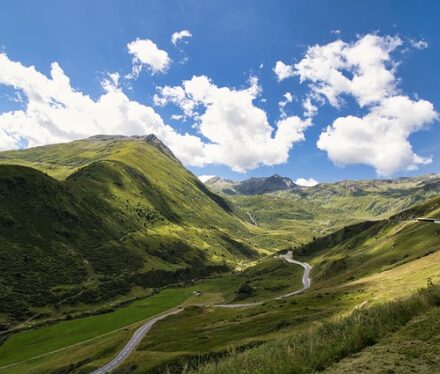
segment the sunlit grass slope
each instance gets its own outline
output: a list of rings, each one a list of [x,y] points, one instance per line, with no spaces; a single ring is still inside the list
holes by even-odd
[[[316,237],[324,236],[348,225],[368,220],[381,220],[421,203],[434,196],[440,192],[440,175],[427,175],[413,178],[401,178],[393,180],[349,181],[321,184],[314,187],[275,192],[257,195],[232,195],[224,194],[241,212],[242,219],[250,221],[247,212],[256,220],[259,227],[270,231],[270,235],[262,233],[255,239],[263,245],[291,245],[296,246],[306,243]],[[212,186],[207,182],[216,193],[222,191]]]
[[[197,373],[308,373],[321,372],[330,367],[329,372],[336,373],[345,372],[349,373],[358,372],[400,372],[396,357],[387,359],[395,362],[393,369],[389,366],[389,371],[385,371],[384,360],[387,355],[391,357],[390,344],[396,340],[407,345],[406,349],[393,343],[394,351],[408,352],[414,360],[408,356],[405,363],[410,372],[435,372],[439,364],[437,347],[424,339],[439,341],[440,331],[432,328],[428,331],[423,331],[423,321],[435,318],[440,310],[440,286],[431,286],[420,291],[411,297],[377,305],[370,308],[356,310],[349,316],[311,328],[304,332],[295,333],[253,349],[240,353],[232,353],[227,359],[198,368]],[[379,342],[379,346],[368,352],[335,366],[331,365],[350,355],[361,351]],[[424,351],[409,348],[409,341],[421,339],[428,351]],[[424,355],[432,359],[427,362],[417,358]],[[407,323],[419,317],[419,321],[413,323],[406,328]],[[385,352],[385,358],[372,353]],[[363,358],[364,366],[359,365],[361,358]],[[413,334],[407,334],[411,327]],[[365,356],[369,356],[367,362]]]
[[[168,149],[154,137],[128,138],[99,137],[65,144],[40,147],[27,150],[0,153],[0,296],[1,302],[0,321],[4,326],[34,316],[37,311],[40,317],[49,316],[82,304],[97,303],[127,294],[135,287],[150,289],[226,270],[230,266],[256,256],[256,251],[245,240],[249,236],[248,227],[234,215],[230,206],[225,200],[210,191],[174,157]]]
[[[262,306],[233,311],[225,311],[206,308],[187,311],[172,319],[165,321],[148,335],[138,352],[124,366],[124,371],[133,366],[133,372],[139,373],[153,368],[156,361],[176,361],[176,351],[183,357],[180,362],[169,364],[178,371],[187,365],[193,367],[207,360],[221,359],[232,348],[237,348],[237,359],[252,360],[254,350],[250,348],[248,357],[238,354],[246,345],[254,345],[269,340],[276,340],[297,331],[305,331],[325,321],[330,321],[346,315],[356,308],[367,308],[396,298],[409,296],[427,283],[428,277],[435,283],[440,283],[440,226],[432,223],[419,223],[403,220],[412,215],[439,217],[440,198],[435,198],[389,220],[366,222],[350,226],[326,237],[317,239],[308,245],[294,250],[294,257],[312,263],[312,288],[305,293],[287,300],[267,302]],[[246,367],[246,362],[237,361],[237,366]],[[268,285],[277,277],[267,276]],[[183,338],[168,340],[170,334]],[[187,341],[191,341],[190,349],[185,348]],[[262,356],[270,356],[272,352],[265,352]],[[291,366],[285,366],[288,373]],[[214,371],[224,366],[219,365]]]
[[[408,352],[410,335],[405,329],[394,338],[387,338],[387,334],[403,328],[412,319],[420,316],[422,321],[433,319],[432,315],[438,315],[438,285],[440,281],[440,224],[406,221],[411,217],[440,217],[440,198],[437,197],[383,221],[361,223],[348,227],[294,250],[294,257],[309,261],[313,266],[312,274],[313,280],[312,288],[305,294],[296,298],[298,304],[305,306],[300,313],[303,317],[310,316],[310,310],[322,308],[325,312],[316,321],[325,325],[317,330],[310,324],[304,334],[294,332],[258,348],[248,350],[244,353],[237,352],[216,364],[210,364],[200,372],[253,372],[272,373],[321,371],[345,357],[379,341],[379,350],[393,352],[383,358],[391,369],[398,370],[397,357],[399,353],[396,341],[404,345],[400,353]],[[371,350],[361,354],[358,359],[349,360],[331,368],[331,372],[358,372],[376,350]],[[407,297],[428,283],[435,285],[430,288],[437,296],[426,310],[426,300],[419,295],[406,300],[380,306],[385,302],[401,297]],[[407,331],[414,331],[416,340],[426,335],[430,340],[425,342],[426,355],[435,356],[435,343],[439,338],[439,334],[424,334],[416,325]],[[406,359],[406,367],[431,367],[421,365],[420,352]],[[335,323],[330,321],[359,309],[353,316]],[[293,310],[289,307],[284,314],[287,318]],[[409,312],[402,322],[399,318]],[[370,363],[368,368],[378,368]],[[415,299],[418,306],[413,310]]]
[[[81,372],[88,372],[109,360],[142,322],[154,315],[179,305],[185,306],[190,311],[185,313],[182,324],[187,333],[174,335],[173,342],[169,341],[170,332],[165,328],[162,337],[178,347],[183,344],[191,347],[191,352],[198,352],[202,347],[207,348],[207,341],[198,339],[197,320],[206,316],[205,312],[197,313],[198,309],[190,305],[225,303],[233,301],[237,296],[236,292],[244,282],[249,282],[255,291],[245,299],[246,303],[253,300],[264,300],[300,288],[302,268],[278,259],[269,258],[262,261],[239,274],[224,274],[195,282],[191,285],[180,288],[169,288],[153,296],[142,299],[107,313],[58,322],[54,324],[16,333],[9,337],[0,347],[0,373],[52,372],[51,370],[72,367],[81,368]],[[153,367],[176,355],[168,351],[166,355],[149,360],[149,366]],[[209,342],[214,345],[225,344],[232,338],[229,334]],[[227,311],[230,317],[234,319],[234,311]],[[194,295],[195,291],[202,292],[202,295]],[[236,334],[241,332],[234,327]],[[246,329],[242,333],[246,335]]]
[[[196,367],[207,360],[220,359],[219,366],[214,366],[215,370],[223,370],[223,357],[230,356],[224,364],[228,369],[233,364],[254,370],[254,354],[271,357],[272,351],[262,351],[263,347],[248,349],[267,341],[277,350],[282,341],[295,339],[292,334],[304,333],[343,317],[355,310],[368,308],[396,298],[408,296],[425,286],[429,277],[435,283],[440,282],[440,243],[438,235],[439,225],[401,221],[412,214],[437,217],[439,199],[434,199],[388,221],[368,222],[349,227],[325,238],[318,239],[307,246],[295,250],[294,257],[304,259],[312,264],[312,288],[303,294],[284,300],[273,300],[252,308],[226,309],[193,306],[176,316],[162,321],[152,329],[142,342],[139,348],[118,370],[122,373],[129,372],[142,373],[168,367],[180,373],[185,366]],[[181,291],[185,293],[195,290],[203,291],[203,295],[194,298],[186,304],[205,304],[233,301],[242,282],[249,282],[257,291],[245,300],[258,300],[270,298],[290,290],[299,288],[302,269],[276,259],[266,259],[238,275],[228,274],[219,278],[207,279]],[[133,330],[116,332],[110,336],[98,338],[93,346],[86,342],[68,349],[64,354],[57,353],[32,361],[43,373],[56,368],[75,366],[79,372],[89,372],[111,359],[122,346]],[[343,357],[330,350],[325,352],[325,368]],[[388,320],[379,314],[375,316],[380,319],[383,329],[374,339],[379,342],[383,341],[382,331],[389,331]],[[28,372],[29,362],[14,366],[14,372]],[[332,345],[325,334],[320,338],[322,344]],[[417,316],[431,311],[417,309]],[[281,373],[283,368],[290,370],[291,366],[278,366]],[[336,324],[332,331],[336,333],[340,325]],[[290,350],[279,353],[283,358]],[[356,349],[360,350],[364,347],[362,342]],[[241,362],[243,356],[249,361]],[[398,328],[404,328],[405,321]],[[243,348],[246,352],[242,357]],[[276,359],[272,364],[278,364]]]

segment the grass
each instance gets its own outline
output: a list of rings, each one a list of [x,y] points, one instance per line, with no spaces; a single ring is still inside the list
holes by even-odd
[[[156,295],[135,302],[126,307],[121,308],[111,313],[81,318],[74,320],[61,322],[41,328],[26,331],[15,334],[8,338],[0,347],[0,367],[28,359],[73,345],[105,334],[120,329],[158,314],[179,305],[192,295],[190,289],[169,289],[163,291]]]
[[[425,193],[411,181],[401,182],[398,188],[388,188],[385,183],[372,186],[362,184],[319,186],[306,197],[283,192],[260,196],[236,196],[232,198],[239,209],[211,192],[174,159],[154,146],[139,140],[103,141],[97,139],[0,154],[0,174],[0,198],[0,225],[0,323],[5,328],[40,312],[40,321],[85,311],[136,295],[146,295],[152,288],[178,282],[187,287],[163,290],[160,294],[138,301],[109,313],[67,321],[11,335],[0,347],[0,366],[21,362],[2,371],[16,373],[61,371],[89,372],[111,359],[138,326],[149,317],[182,303],[187,307],[183,313],[160,322],[152,329],[136,352],[121,368],[121,372],[143,372],[160,369],[169,364],[181,368],[187,363],[197,362],[198,357],[219,357],[234,349],[232,359],[248,346],[265,345],[245,352],[253,363],[253,352],[289,339],[302,331],[316,331],[322,320],[327,322],[320,332],[322,339],[336,339],[336,329],[346,326],[338,319],[360,305],[373,305],[377,313],[369,316],[376,323],[382,321],[384,330],[403,327],[381,317],[376,305],[386,299],[404,296],[420,287],[428,277],[439,280],[439,225],[401,222],[405,215],[440,216],[440,199],[431,200],[389,220],[384,219],[394,212],[424,200],[437,186]],[[266,300],[301,287],[302,268],[271,258],[256,261],[257,254],[294,247],[294,256],[312,263],[312,289],[289,300],[267,301],[256,307],[233,310],[190,305]],[[349,331],[345,330],[347,340],[332,351],[323,351],[319,362],[310,359],[309,365],[326,367],[343,356],[349,343],[360,350],[365,342],[362,334],[350,341]],[[192,283],[192,279],[228,269],[226,265],[245,270]],[[249,283],[253,292],[238,297],[236,292],[243,283]],[[258,228],[246,223],[247,210],[260,222]],[[366,219],[375,220],[336,230],[342,226]],[[359,328],[369,321],[356,312],[360,320]],[[426,313],[415,304],[414,313]],[[203,291],[201,296],[192,296],[193,291]],[[380,332],[373,340],[383,341]],[[256,265],[249,268],[251,259]]]
[[[191,307],[179,315],[160,322],[144,339],[139,349],[120,369],[138,372],[154,370],[164,365],[185,361],[185,357],[209,356],[211,351],[221,355],[233,348],[239,350],[245,346],[281,338],[293,332],[310,328],[318,321],[331,320],[352,310],[367,301],[369,305],[387,298],[401,296],[421,286],[428,276],[436,280],[440,275],[440,270],[435,265],[438,255],[437,225],[391,221],[375,223],[379,227],[373,229],[368,224],[365,230],[349,230],[344,237],[336,236],[328,241],[328,245],[310,253],[305,251],[303,256],[314,264],[312,289],[302,295],[283,301],[271,301],[257,307],[237,310],[222,310],[215,308],[203,308]],[[214,303],[233,300],[235,291],[245,280],[254,285],[257,291],[252,297],[256,299],[278,294],[284,293],[284,289],[277,289],[288,276],[287,271],[299,271],[289,275],[299,283],[302,269],[274,259],[263,261],[239,274],[209,279],[194,284],[187,291],[201,290],[205,294],[186,303]],[[71,348],[68,355],[51,354],[49,362],[52,369],[79,364],[78,370],[87,372],[109,360],[124,342],[124,336],[116,332],[110,336],[96,339],[97,349],[87,343]],[[434,208],[438,202],[434,201],[425,207],[422,213],[437,214]],[[43,363],[47,358],[33,361],[43,372],[49,368]],[[350,254],[345,267],[339,268],[338,259],[344,258]],[[27,367],[28,363],[24,363],[15,369]],[[130,330],[125,332],[125,340],[130,335]],[[85,350],[86,345],[92,350]]]
[[[403,328],[412,319],[440,306],[440,287],[432,285],[409,298],[382,304],[366,309],[357,309],[349,316],[336,321],[326,322],[320,326],[305,332],[291,335],[249,350],[239,353],[231,353],[228,358],[199,368],[196,372],[205,374],[216,373],[305,373],[324,370],[334,363],[348,356],[376,343],[384,338],[389,334]]]
[[[165,321],[147,336],[136,355],[129,359],[125,367],[127,371],[130,365],[137,365],[136,373],[150,370],[164,361],[164,356],[175,362],[175,353],[179,352],[193,363],[193,357],[202,357],[210,356],[212,351],[220,355],[232,348],[240,349],[248,344],[258,344],[262,342],[275,339],[299,329],[305,329],[322,320],[331,320],[346,314],[360,305],[373,305],[392,298],[404,297],[422,287],[428,277],[437,282],[440,281],[440,269],[437,265],[440,255],[438,237],[440,226],[433,224],[421,224],[392,220],[369,223],[352,228],[348,228],[327,238],[319,239],[312,245],[297,249],[295,256],[301,253],[303,259],[313,264],[312,277],[312,288],[304,294],[282,302],[268,302],[261,306],[231,312],[206,308],[185,312],[175,318]],[[422,215],[438,215],[438,199],[434,199],[421,208]],[[179,367],[185,366],[186,359],[182,359]],[[167,337],[171,335],[176,337],[171,343]],[[265,280],[276,278],[268,276]]]
[[[258,195],[229,195],[223,192],[223,196],[231,200],[243,219],[249,221],[246,211],[256,219],[261,230],[255,237],[255,242],[261,246],[267,245],[274,246],[297,246],[309,242],[315,237],[324,236],[345,226],[368,220],[381,220],[421,203],[434,196],[440,192],[439,176],[426,175],[421,177],[392,180],[352,181],[345,181],[329,184],[321,184],[312,188],[305,189],[298,191],[282,191]],[[217,192],[222,193],[222,183],[219,187],[213,182],[210,186]],[[271,234],[267,235],[265,231],[270,230]]]
[[[267,259],[237,275],[231,274],[200,281],[189,287],[163,290],[158,294],[135,302],[127,306],[110,313],[61,322],[48,326],[19,333],[12,335],[0,348],[0,367],[14,363],[22,363],[4,369],[7,373],[13,368],[15,372],[27,372],[32,367],[36,366],[43,370],[53,369],[71,365],[86,360],[82,365],[91,369],[110,359],[118,347],[133,333],[134,329],[141,321],[178,305],[188,306],[192,304],[211,304],[232,301],[239,286],[243,281],[248,281],[256,286],[256,294],[251,296],[253,300],[277,296],[282,292],[300,288],[302,268],[277,259]],[[279,275],[288,279],[289,284],[281,287],[278,279],[271,280],[270,276]],[[190,330],[192,322],[184,318],[185,327]],[[269,277],[264,285],[262,277],[267,270]],[[193,296],[193,291],[203,291],[202,296]],[[188,314],[193,314],[198,308],[189,307]],[[179,343],[184,341],[185,336],[175,336]],[[229,314],[233,319],[235,312],[230,310]],[[157,365],[163,361],[152,361]],[[277,286],[275,290],[269,289],[275,285]],[[21,362],[28,359],[32,361]],[[229,337],[225,336],[226,342]],[[260,288],[260,284],[265,286]]]
[[[129,295],[134,288],[150,289],[222,272],[259,255],[247,239],[251,234],[247,226],[235,215],[226,201],[211,192],[176,160],[147,141],[132,139],[114,141],[94,139],[17,151],[0,153],[0,269],[0,330],[15,326],[44,310],[39,316],[41,320],[53,318],[66,310],[74,311],[83,305],[111,302],[124,295]]]
[[[358,353],[344,359],[328,368],[325,373],[339,374],[346,373],[362,373],[381,372],[390,374],[397,373],[433,373],[437,372],[440,366],[440,308],[436,308],[415,318],[406,326],[392,334],[386,337],[376,345],[366,348]]]

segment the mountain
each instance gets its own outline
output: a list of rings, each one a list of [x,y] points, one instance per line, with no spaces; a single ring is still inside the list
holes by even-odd
[[[306,292],[289,300],[284,300],[270,308],[257,310],[260,320],[281,318],[286,331],[274,330],[266,343],[234,350],[220,358],[209,359],[208,352],[205,360],[198,358],[200,363],[192,373],[306,373],[319,371],[328,373],[437,372],[440,362],[438,354],[440,303],[440,268],[438,264],[440,257],[440,224],[410,221],[409,217],[423,217],[440,218],[440,195],[426,201],[387,219],[376,221],[368,221],[349,226],[304,245],[293,248],[293,257],[300,261],[307,261],[312,267],[312,287]],[[257,320],[248,321],[252,312],[242,317],[241,323],[256,326]]]
[[[217,177],[212,178],[205,182],[206,185],[218,193],[222,193],[228,195],[234,195],[238,194],[245,195],[253,195],[269,193],[277,191],[290,190],[298,189],[299,187],[289,178],[280,176],[276,174],[269,177],[255,178],[251,178],[243,181],[235,182]]]
[[[335,231],[345,226],[368,220],[378,220],[386,218],[427,200],[440,192],[440,174],[429,174],[424,176],[409,178],[385,179],[358,181],[342,181],[334,183],[324,183],[311,187],[294,186],[290,188],[256,194],[245,194],[239,191],[241,185],[253,185],[254,179],[241,182],[236,182],[214,178],[207,181],[206,185],[211,189],[231,201],[242,219],[252,223],[251,216],[260,228],[268,230],[272,233],[270,241],[267,236],[261,236],[259,243],[263,246],[268,244],[278,246],[290,244],[299,245],[307,242],[316,237],[320,237]],[[276,177],[277,180],[289,178]]]
[[[255,248],[243,239],[249,236],[246,225],[233,212],[229,202],[212,192],[181,164],[167,147],[153,135],[143,137],[99,136],[74,142],[0,153],[0,321],[5,325],[30,318],[37,313],[50,316],[60,307],[101,302],[142,289],[144,293],[151,289],[226,270],[240,260],[252,258],[257,255]]]
[[[436,189],[436,176],[420,177],[418,181],[403,179],[392,189],[374,181],[364,183],[346,181],[330,186],[336,191],[327,206],[328,189],[316,189],[313,199],[302,194],[310,189],[284,190],[256,195],[229,195],[226,200],[211,192],[158,144],[143,138],[95,138],[71,143],[0,154],[8,165],[0,166],[0,303],[3,328],[40,314],[40,318],[53,316],[64,320],[23,331],[15,331],[0,344],[0,367],[17,373],[38,372],[92,372],[114,359],[139,326],[158,315],[181,305],[184,309],[154,326],[117,370],[136,373],[199,370],[203,372],[308,372],[321,370],[353,353],[363,353],[365,347],[374,344],[386,349],[384,338],[400,334],[408,321],[437,321],[433,313],[440,304],[440,291],[433,291],[440,278],[439,225],[431,222],[413,222],[412,217],[440,217],[440,196],[427,197]],[[292,250],[294,258],[311,264],[311,288],[300,294],[282,300],[273,300],[278,296],[301,288],[303,268],[279,259],[276,251]],[[420,329],[419,336],[431,356],[435,357],[439,330],[431,328],[428,336]],[[237,309],[212,307],[232,300],[258,301],[262,304]],[[257,227],[243,222],[235,213],[246,218],[243,205],[260,219]],[[227,265],[244,271],[229,272],[195,281],[191,279],[226,270]],[[175,282],[179,284],[145,298],[148,290]],[[253,262],[257,248],[265,248],[270,255]],[[376,216],[374,207],[394,205]],[[127,304],[127,295],[136,296],[140,299]],[[324,227],[330,232],[310,237]],[[362,220],[362,216],[373,216],[375,220]],[[418,193],[422,202],[413,204]],[[427,284],[431,287],[414,294]]]

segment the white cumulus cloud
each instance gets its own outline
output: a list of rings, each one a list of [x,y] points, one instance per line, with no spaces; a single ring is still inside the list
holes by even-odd
[[[432,104],[425,100],[414,101],[404,96],[394,96],[383,100],[380,104],[372,108],[368,114],[362,117],[350,116],[338,118],[321,134],[317,144],[318,148],[327,152],[329,157],[335,164],[343,165],[360,163],[373,166],[379,175],[388,176],[399,170],[414,170],[420,165],[431,163],[431,158],[424,158],[414,153],[408,139],[410,134],[421,129],[427,124],[433,121],[437,116]]]
[[[159,49],[157,45],[152,41],[148,39],[139,39],[139,38],[127,44],[128,51],[133,57],[133,63],[132,72],[129,77],[136,78],[140,73],[143,67],[147,67],[151,72],[153,74],[166,72],[172,62],[166,51]]]
[[[309,47],[303,59],[298,63],[294,65],[294,74],[300,77],[301,82],[309,81],[312,93],[323,96],[334,106],[338,108],[341,104],[341,94],[348,94],[355,97],[361,107],[375,103],[386,97],[396,93],[395,65],[391,59],[391,53],[403,43],[399,37],[381,36],[369,34],[359,38],[355,43],[348,43],[340,40],[324,45],[316,45]]]
[[[323,45],[310,46],[303,59],[293,66],[293,74],[299,76],[300,81],[309,83],[310,91],[303,103],[306,118],[316,115],[318,109],[317,104],[321,105],[326,101],[338,109],[344,104],[344,98],[348,95],[353,97],[359,106],[368,112],[360,117],[352,115],[338,118],[322,132],[317,144],[318,148],[327,152],[330,159],[338,165],[365,164],[374,167],[378,175],[387,176],[401,170],[412,170],[431,161],[414,153],[409,140],[411,134],[424,128],[438,117],[431,102],[424,100],[414,100],[402,94],[398,87],[399,80],[396,76],[396,70],[399,63],[395,58],[393,53],[405,44],[401,38],[394,36],[381,36],[374,34],[367,34],[350,43],[339,40]],[[416,44],[412,47],[419,48]]]
[[[318,110],[318,108],[315,104],[314,105],[310,96],[308,96],[302,101],[302,105],[304,110],[304,116],[307,117],[313,117],[317,114]]]
[[[294,76],[294,70],[292,66],[286,64],[281,61],[277,61],[275,66],[273,69],[278,81],[280,82],[286,79]]]
[[[25,101],[24,109],[0,113],[0,149],[10,149],[17,148],[25,140],[30,147],[79,139],[98,134],[144,135],[154,133],[168,145],[183,162],[190,163],[193,155],[203,151],[203,144],[198,137],[187,134],[179,134],[171,127],[165,124],[161,117],[152,108],[129,99],[117,85],[118,75],[112,74],[102,82],[104,92],[97,100],[93,100],[87,95],[73,88],[68,77],[57,63],[52,64],[49,78],[32,67],[26,67],[19,62],[11,61],[4,52],[0,57],[0,84],[12,87],[21,93]]]
[[[183,83],[182,87],[162,88],[155,102],[164,106],[169,100],[181,106],[184,112],[194,120],[200,135],[182,134],[166,124],[153,108],[129,99],[118,85],[119,74],[111,74],[102,81],[103,94],[95,100],[72,87],[69,78],[57,63],[52,64],[49,76],[42,74],[32,66],[28,67],[9,59],[3,52],[0,56],[0,84],[12,87],[21,93],[24,101],[23,109],[0,113],[0,149],[14,149],[25,143],[30,147],[79,139],[98,134],[142,135],[153,133],[168,145],[180,160],[187,165],[202,166],[208,164],[222,164],[241,172],[263,165],[273,165],[286,162],[293,143],[303,140],[305,130],[311,123],[294,116],[285,118],[276,123],[274,127],[270,126],[265,112],[253,104],[260,91],[257,80],[252,78],[248,88],[236,89],[215,86],[206,76],[195,77]]]
[[[183,31],[175,32],[173,33],[171,39],[172,42],[175,46],[180,40],[182,40],[186,38],[192,37],[192,35],[190,31],[186,30],[181,30]]]
[[[260,93],[261,89],[256,78],[251,78],[248,88],[236,89],[225,87],[217,87],[207,76],[195,76],[188,80],[184,81],[182,86],[170,87],[166,86],[158,89],[158,93],[154,99],[157,106],[172,103],[180,107],[185,115],[192,118],[196,121],[199,133],[210,142],[204,144],[204,155],[199,158],[200,164],[215,163],[229,166],[235,171],[242,172],[263,165],[273,165],[287,162],[290,149],[294,143],[304,140],[304,132],[312,123],[308,120],[303,120],[296,116],[282,118],[275,124],[275,128],[269,124],[266,112],[254,105],[254,101]]]
[[[429,45],[428,44],[425,40],[422,39],[418,40],[414,39],[410,39],[410,43],[413,48],[421,50],[424,49],[428,48]]]
[[[286,92],[283,96],[283,100],[282,100],[278,103],[280,110],[282,119],[283,118],[287,116],[287,115],[285,111],[285,108],[287,104],[292,102],[293,100],[293,96],[290,92]]]
[[[307,187],[311,187],[315,186],[319,184],[319,182],[313,178],[305,179],[307,178],[299,178],[295,180],[294,183],[300,186]]]

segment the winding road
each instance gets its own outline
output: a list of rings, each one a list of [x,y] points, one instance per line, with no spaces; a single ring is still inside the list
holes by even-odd
[[[114,369],[122,363],[137,347],[143,338],[153,326],[157,322],[169,316],[177,314],[184,310],[182,308],[178,308],[156,317],[150,320],[139,328],[134,334],[127,344],[124,347],[114,359],[104,366],[92,372],[94,374],[104,374],[109,372]]]
[[[137,330],[128,342],[115,358],[104,366],[92,372],[92,374],[104,374],[108,373],[125,361],[132,352],[136,350],[141,341],[144,337],[157,322],[170,316],[175,315],[183,311],[185,308],[177,308],[160,315],[148,321]],[[276,297],[272,300],[280,300],[300,293],[310,288],[311,284],[310,271],[312,268],[308,263],[297,261],[293,259],[291,250],[285,255],[280,255],[279,258],[283,259],[290,263],[299,265],[303,267],[304,271],[302,279],[303,287],[299,290]],[[236,308],[257,306],[263,304],[264,300],[260,302],[251,303],[229,304],[201,305],[198,306],[210,306],[218,308]]]
[[[286,298],[300,293],[310,288],[311,284],[310,272],[312,268],[308,263],[297,261],[293,259],[291,250],[285,255],[280,255],[280,257],[285,259],[288,262],[296,264],[302,266],[304,269],[303,277],[302,278],[303,288],[299,290],[274,298],[276,299],[274,300],[278,300]]]

